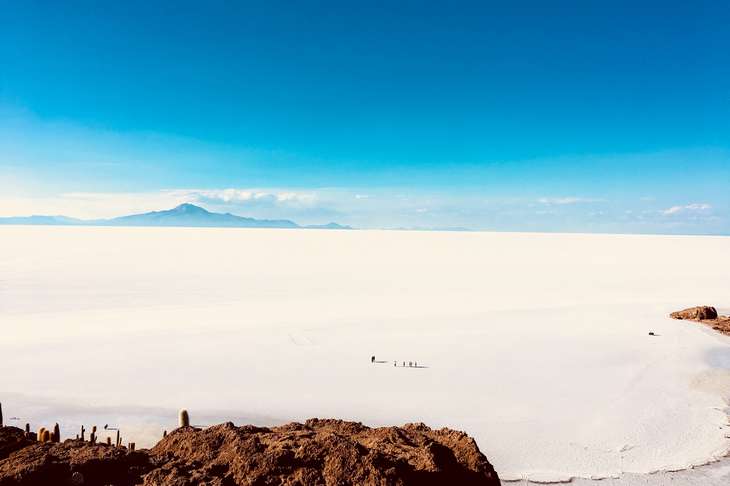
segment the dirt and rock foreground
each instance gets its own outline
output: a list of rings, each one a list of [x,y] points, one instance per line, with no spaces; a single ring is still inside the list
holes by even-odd
[[[448,429],[433,430],[422,424],[408,424],[402,427],[370,428],[354,422],[312,419],[303,424],[296,423],[270,428],[247,426],[237,427],[229,422],[201,430],[190,427],[178,428],[151,449],[131,451],[126,448],[71,439],[58,443],[39,443],[16,427],[0,427],[0,486],[57,484],[102,486],[161,485],[181,486],[194,485],[226,486],[233,485],[432,485],[450,484],[471,485],[500,485],[498,476],[473,439],[464,433]]]

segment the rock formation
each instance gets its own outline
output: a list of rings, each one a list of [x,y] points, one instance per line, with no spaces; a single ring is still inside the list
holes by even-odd
[[[21,429],[14,427],[0,427],[0,461],[4,459],[14,452],[27,446],[32,444],[34,442],[26,437],[27,434]]]
[[[698,306],[671,313],[670,316],[675,319],[686,320],[706,320],[717,319],[718,315],[716,309],[710,306]]]
[[[295,423],[271,428],[248,426],[236,427],[230,422],[202,430],[184,426],[169,434],[151,449],[131,452],[125,448],[72,440],[61,443],[43,443],[24,440],[22,430],[11,427],[0,429],[0,450],[7,451],[7,456],[0,460],[0,486],[13,485],[68,484],[129,486],[139,484],[151,486],[172,485],[342,485],[500,485],[498,476],[473,439],[464,433],[448,429],[433,430],[422,424],[408,424],[402,427],[370,428],[357,423],[334,420],[311,419],[304,424]]]
[[[715,330],[724,334],[730,335],[730,317],[719,315],[714,307],[706,306],[698,306],[671,313],[670,316],[675,319],[696,321],[707,325],[711,327]]]

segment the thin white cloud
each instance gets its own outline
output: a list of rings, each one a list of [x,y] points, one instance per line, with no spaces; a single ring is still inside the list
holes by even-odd
[[[667,216],[689,213],[698,213],[706,211],[712,208],[712,206],[708,204],[704,203],[692,203],[690,204],[673,206],[662,211],[662,215],[663,214]]]
[[[601,202],[604,200],[595,198],[575,197],[556,197],[552,198],[544,197],[538,199],[537,202],[541,204],[548,205],[570,205],[575,204],[590,203]]]
[[[201,190],[193,190],[179,191],[187,194],[188,198],[194,201],[224,204],[234,204],[240,206],[277,206],[302,208],[315,206],[319,198],[315,192],[304,192],[227,188],[229,189]]]
[[[136,192],[127,192],[111,193],[73,192],[39,197],[17,196],[10,196],[0,197],[0,216],[59,215],[88,219],[106,218],[170,208],[188,201],[184,195],[169,191]]]

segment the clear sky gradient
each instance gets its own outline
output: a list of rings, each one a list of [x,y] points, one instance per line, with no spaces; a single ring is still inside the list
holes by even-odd
[[[59,214],[82,217],[100,217],[161,208],[187,201],[243,215],[292,218],[307,224],[332,220],[361,227],[464,227],[489,230],[730,234],[730,6],[725,2],[676,2],[657,2],[203,2],[1,2],[0,7],[0,215]]]

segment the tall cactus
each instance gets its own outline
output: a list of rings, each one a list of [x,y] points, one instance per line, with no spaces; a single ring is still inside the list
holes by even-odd
[[[3,418],[2,409],[2,405],[0,402],[0,427],[3,427]]]
[[[44,432],[47,430],[43,427],[40,427],[37,433],[37,441],[42,442],[43,440]]]
[[[52,441],[57,443],[60,442],[60,428],[58,423],[55,423],[52,436]]]
[[[189,427],[190,425],[189,415],[187,410],[185,409],[181,409],[179,413],[179,427]]]

